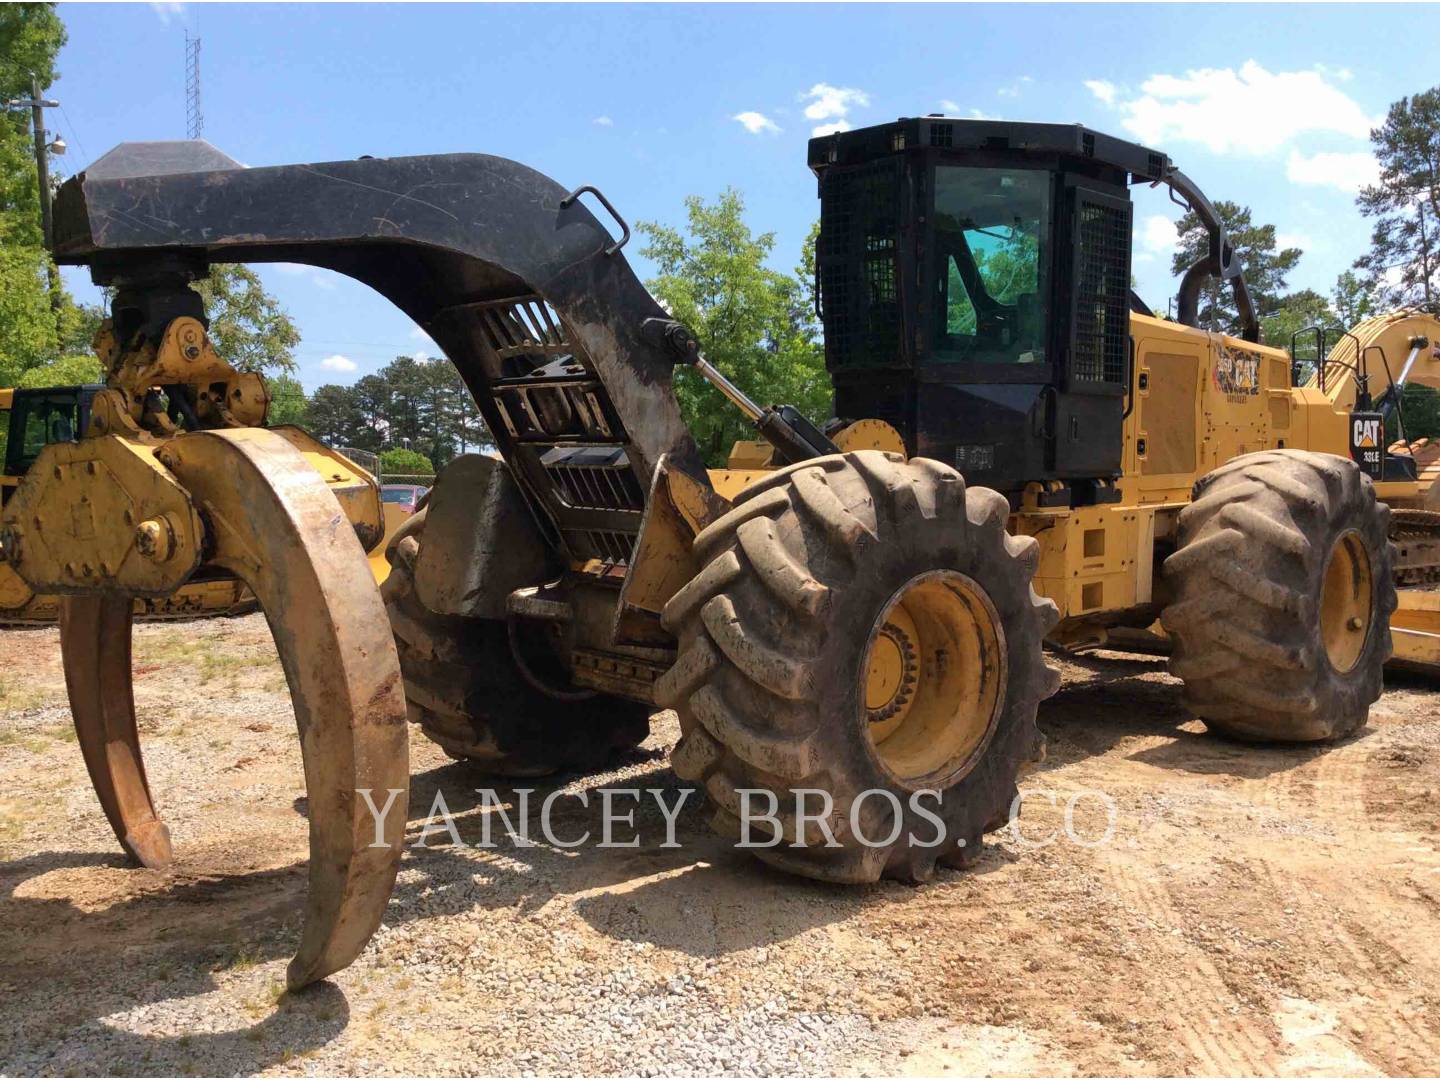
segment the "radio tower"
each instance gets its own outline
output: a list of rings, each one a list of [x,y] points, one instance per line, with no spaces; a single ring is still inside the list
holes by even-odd
[[[193,140],[202,138],[204,121],[201,102],[200,77],[200,53],[201,41],[199,37],[191,38],[187,28],[185,37],[186,45],[186,105],[187,137]]]

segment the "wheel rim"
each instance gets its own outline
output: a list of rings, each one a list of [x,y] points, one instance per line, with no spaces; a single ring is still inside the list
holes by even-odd
[[[897,782],[914,790],[957,779],[971,768],[993,733],[1001,704],[1006,671],[1004,631],[993,604],[975,580],[954,571],[935,571],[914,577],[893,595],[871,629],[862,667],[861,701],[870,747],[879,761]]]
[[[1352,530],[1341,535],[1330,550],[1324,575],[1321,605],[1321,624],[1322,638],[1329,661],[1336,672],[1345,673],[1355,668],[1366,645],[1373,619],[1374,582],[1369,554],[1359,534]]]

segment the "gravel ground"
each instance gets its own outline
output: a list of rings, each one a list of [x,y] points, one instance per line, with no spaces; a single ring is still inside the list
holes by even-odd
[[[418,838],[438,789],[456,816],[464,847],[440,833],[407,854],[384,927],[357,963],[316,988],[283,995],[284,965],[296,943],[305,885],[306,831],[299,755],[283,682],[261,616],[139,628],[136,691],[152,785],[176,843],[178,869],[161,874],[127,867],[94,801],[69,725],[54,630],[0,631],[0,1066],[5,1073],[536,1074],[1406,1074],[1434,1071],[1440,1059],[1440,842],[1434,809],[1440,778],[1440,696],[1418,681],[1388,689],[1363,735],[1328,750],[1248,748],[1210,737],[1178,710],[1176,686],[1157,659],[1100,654],[1065,663],[1063,691],[1041,710],[1051,757],[1027,782],[1026,835],[1041,837],[1060,827],[1071,795],[1102,790],[1114,801],[1113,820],[1093,793],[1074,803],[1075,841],[1035,847],[1002,833],[971,868],[920,886],[830,887],[773,873],[709,835],[697,796],[679,813],[676,849],[664,847],[665,821],[650,800],[639,807],[637,848],[471,847],[497,815],[473,791],[498,782],[451,762],[418,736],[412,744],[411,836]],[[533,782],[532,805],[559,784],[572,794],[605,786],[658,788],[672,805],[683,789],[664,762],[677,730],[662,713],[642,750],[607,774]],[[599,799],[588,810],[567,799],[555,824],[562,837],[601,827]]]

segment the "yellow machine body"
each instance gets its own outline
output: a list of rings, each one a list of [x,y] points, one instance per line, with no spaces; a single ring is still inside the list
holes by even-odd
[[[1199,478],[1239,455],[1283,447],[1349,456],[1349,417],[1358,397],[1356,352],[1367,359],[1369,393],[1376,400],[1404,369],[1407,384],[1440,387],[1440,320],[1404,311],[1369,319],[1353,329],[1326,357],[1324,385],[1318,371],[1301,385],[1294,385],[1289,351],[1133,313],[1134,369],[1124,428],[1123,473],[1116,483],[1116,501],[1083,507],[1044,507],[1044,486],[1031,484],[1009,522],[1010,532],[1033,536],[1041,545],[1035,591],[1057,603],[1061,618],[1049,640],[1066,648],[1100,645],[1121,627],[1163,637],[1155,615],[1164,600],[1159,564],[1173,548],[1179,515]],[[1440,667],[1440,594],[1401,591],[1401,606],[1392,620],[1397,662]],[[1418,480],[1377,482],[1377,497],[1395,509],[1440,509],[1440,449],[1416,444]],[[730,500],[776,467],[768,443],[737,442],[724,469],[709,471],[716,492]],[[904,454],[902,437],[885,422],[868,418],[851,424],[831,436],[840,450],[875,449]],[[658,594],[647,604],[658,609],[664,597]]]

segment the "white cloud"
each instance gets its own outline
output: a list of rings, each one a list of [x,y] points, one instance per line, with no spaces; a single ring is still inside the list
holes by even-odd
[[[1139,95],[1124,99],[1107,83],[1086,83],[1094,94],[1120,111],[1124,127],[1145,143],[1162,146],[1176,142],[1198,143],[1217,153],[1237,152],[1258,155],[1274,152],[1302,133],[1326,133],[1364,139],[1377,120],[1367,115],[1360,105],[1326,78],[1328,73],[1317,70],[1272,72],[1249,60],[1238,71],[1229,68],[1187,70],[1184,75],[1155,74],[1142,84]]]
[[[852,106],[866,107],[870,104],[867,92],[852,88],[837,88],[825,83],[817,83],[809,90],[799,94],[800,101],[811,100],[803,112],[807,119],[820,120],[846,116]]]
[[[168,26],[173,18],[184,16],[186,4],[179,2],[151,2],[149,6],[159,19],[163,26]]]
[[[272,266],[276,271],[287,276],[305,278],[310,284],[323,290],[330,291],[336,288],[335,273],[304,264],[284,263],[276,263]]]
[[[1370,152],[1324,152],[1308,155],[1293,150],[1288,157],[1286,171],[1287,179],[1296,184],[1330,186],[1346,192],[1358,192],[1362,187],[1377,184],[1379,177],[1379,164]]]
[[[596,125],[604,127],[612,127],[614,122],[612,118],[607,115],[602,115],[594,118],[592,122]]]
[[[734,115],[732,119],[742,124],[750,134],[778,134],[781,130],[770,118],[756,111],[746,111]]]
[[[1169,255],[1176,249],[1178,238],[1178,233],[1174,221],[1163,214],[1153,214],[1144,218],[1138,231],[1141,249],[1152,256]]]
[[[320,367],[325,370],[344,373],[349,373],[358,370],[358,366],[353,360],[343,355],[335,354],[320,360]]]
[[[831,123],[817,125],[812,131],[813,136],[820,136],[850,129],[852,125],[847,120],[850,110],[857,107],[869,107],[870,101],[867,92],[853,88],[838,88],[825,83],[818,83],[799,95],[799,100],[809,102],[804,109],[804,116],[811,121],[831,121]]]
[[[1011,83],[997,89],[997,95],[1001,97],[1018,97],[1025,86],[1034,82],[1032,76],[1024,75]]]
[[[1118,89],[1113,83],[1105,80],[1085,80],[1084,85],[1096,98],[1106,105],[1114,105]]]
[[[411,359],[419,363],[425,363],[435,358],[430,353],[424,350],[418,350],[410,354]]]
[[[1001,116],[988,114],[979,109],[973,108],[969,110],[969,117],[976,120],[1001,120]]]
[[[944,113],[948,115],[953,114],[958,114],[961,110],[961,106],[953,100],[947,99],[942,99],[939,104]]]
[[[1306,234],[1298,232],[1281,232],[1277,231],[1275,239],[1277,249],[1282,250],[1290,248],[1298,248],[1302,250],[1309,250],[1314,247],[1314,241]]]

